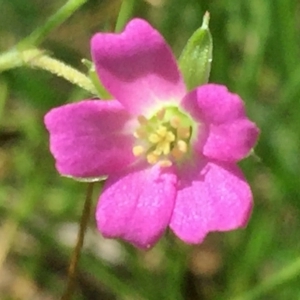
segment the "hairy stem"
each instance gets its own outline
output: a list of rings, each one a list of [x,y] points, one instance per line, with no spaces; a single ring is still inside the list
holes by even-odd
[[[18,67],[25,66],[33,68],[37,68],[45,70],[59,77],[61,77],[74,84],[86,90],[92,94],[97,96],[97,91],[94,86],[90,79],[85,75],[72,67],[56,59],[46,55],[46,52],[35,48],[20,52],[15,49],[6,53],[0,57],[0,73],[6,70]]]

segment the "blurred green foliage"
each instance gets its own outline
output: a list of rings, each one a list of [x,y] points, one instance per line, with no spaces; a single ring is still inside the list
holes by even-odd
[[[240,299],[264,299],[271,300],[300,299],[300,271],[293,268],[300,256],[300,183],[299,179],[300,161],[300,100],[300,2],[296,0],[254,0],[250,1],[214,0],[136,0],[133,15],[145,18],[161,31],[178,56],[190,36],[201,24],[204,12],[209,11],[211,15],[210,27],[214,41],[212,71],[210,81],[224,84],[243,97],[250,117],[261,127],[261,135],[255,154],[241,164],[254,192],[255,200],[253,215],[246,229],[228,233],[211,233],[202,245],[188,246],[173,238],[171,233],[149,252],[141,252],[124,243],[104,240],[97,232],[92,218],[80,264],[75,299],[231,299],[243,295]],[[48,147],[48,137],[43,124],[43,116],[49,108],[88,97],[85,92],[43,71],[21,68],[0,73],[0,299],[59,299],[65,285],[67,267],[74,243],[86,188],[84,184],[58,177]],[[85,72],[80,58],[89,58],[89,39],[95,31],[113,30],[120,5],[118,0],[91,0],[45,39],[41,47],[67,63]],[[0,0],[0,51],[6,51],[31,32],[65,3],[61,0],[46,1],[30,0]],[[284,275],[269,291],[247,298],[253,289],[291,264],[293,271],[286,281]],[[94,194],[95,204],[100,186]]]

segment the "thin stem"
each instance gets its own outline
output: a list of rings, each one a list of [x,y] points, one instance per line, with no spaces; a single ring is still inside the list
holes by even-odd
[[[69,0],[66,4],[61,7],[58,11],[47,20],[45,24],[35,30],[27,37],[20,42],[17,46],[20,50],[24,47],[30,47],[39,45],[53,29],[57,27],[63,23],[67,19],[78,9],[85,3],[88,1],[86,0]]]
[[[74,291],[76,275],[77,268],[80,256],[80,253],[83,245],[85,233],[90,216],[91,212],[92,202],[93,183],[89,183],[83,210],[80,222],[80,225],[78,233],[76,245],[70,262],[68,273],[68,280],[66,289],[61,299],[62,300],[70,300]]]
[[[12,49],[12,50],[6,52],[0,55],[0,73],[7,70],[22,66],[23,62],[20,54],[16,49]]]
[[[298,276],[299,276],[300,272],[300,258],[298,258],[298,259],[277,273],[270,277],[265,281],[251,290],[246,292],[242,295],[235,298],[232,300],[248,300],[261,299],[262,295],[267,293],[271,290],[277,288],[281,285],[289,281]]]
[[[0,80],[0,121],[4,112],[4,108],[8,97],[8,88],[7,84],[4,80]]]
[[[46,55],[45,52],[38,49],[30,49],[20,52],[15,49],[6,53],[0,57],[0,73],[6,70],[12,69],[17,67],[26,66],[33,68],[37,68],[45,70],[59,77],[61,77],[74,84],[86,90],[92,94],[97,96],[97,91],[94,86],[90,79],[85,75],[72,67],[56,59]]]
[[[42,53],[38,55],[30,60],[27,60],[29,66],[39,68],[47,71],[59,77],[61,77],[78,86],[82,88],[95,95],[98,94],[96,90],[90,79],[85,75],[72,67],[58,60],[46,55]]]
[[[132,14],[133,8],[134,8],[135,0],[123,0],[121,6],[118,16],[117,22],[116,23],[115,32],[119,32],[122,31],[125,25],[129,19]]]

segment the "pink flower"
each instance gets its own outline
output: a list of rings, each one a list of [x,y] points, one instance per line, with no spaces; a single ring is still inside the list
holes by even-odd
[[[149,248],[159,239],[168,225],[179,238],[188,243],[200,243],[210,231],[226,231],[245,226],[248,221],[252,206],[252,196],[250,188],[237,165],[237,161],[245,157],[253,147],[257,139],[259,130],[246,116],[242,100],[236,95],[229,92],[226,87],[215,84],[203,85],[190,92],[186,91],[185,85],[171,51],[161,35],[146,22],[139,19],[131,20],[122,34],[98,33],[91,40],[92,57],[101,82],[116,100],[107,101],[87,100],[53,109],[45,117],[45,124],[50,133],[50,147],[56,161],[56,169],[63,175],[85,178],[108,176],[103,189],[96,211],[96,218],[99,231],[106,237],[124,239],[141,248]]]

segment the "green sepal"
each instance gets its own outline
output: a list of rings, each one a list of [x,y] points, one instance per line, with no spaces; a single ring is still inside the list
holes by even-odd
[[[88,68],[88,75],[90,79],[94,85],[97,91],[98,95],[101,100],[106,100],[114,98],[110,95],[110,94],[105,88],[100,81],[100,80],[96,72],[95,65],[90,61],[86,59],[82,59],[82,63]]]
[[[213,49],[212,37],[208,27],[209,23],[209,14],[210,13],[206,12],[203,18],[203,22],[201,27],[195,31],[189,39],[180,56],[179,61],[179,67],[182,73],[187,89],[191,90],[200,85],[206,84],[208,81],[211,67],[212,57],[212,47]]]

